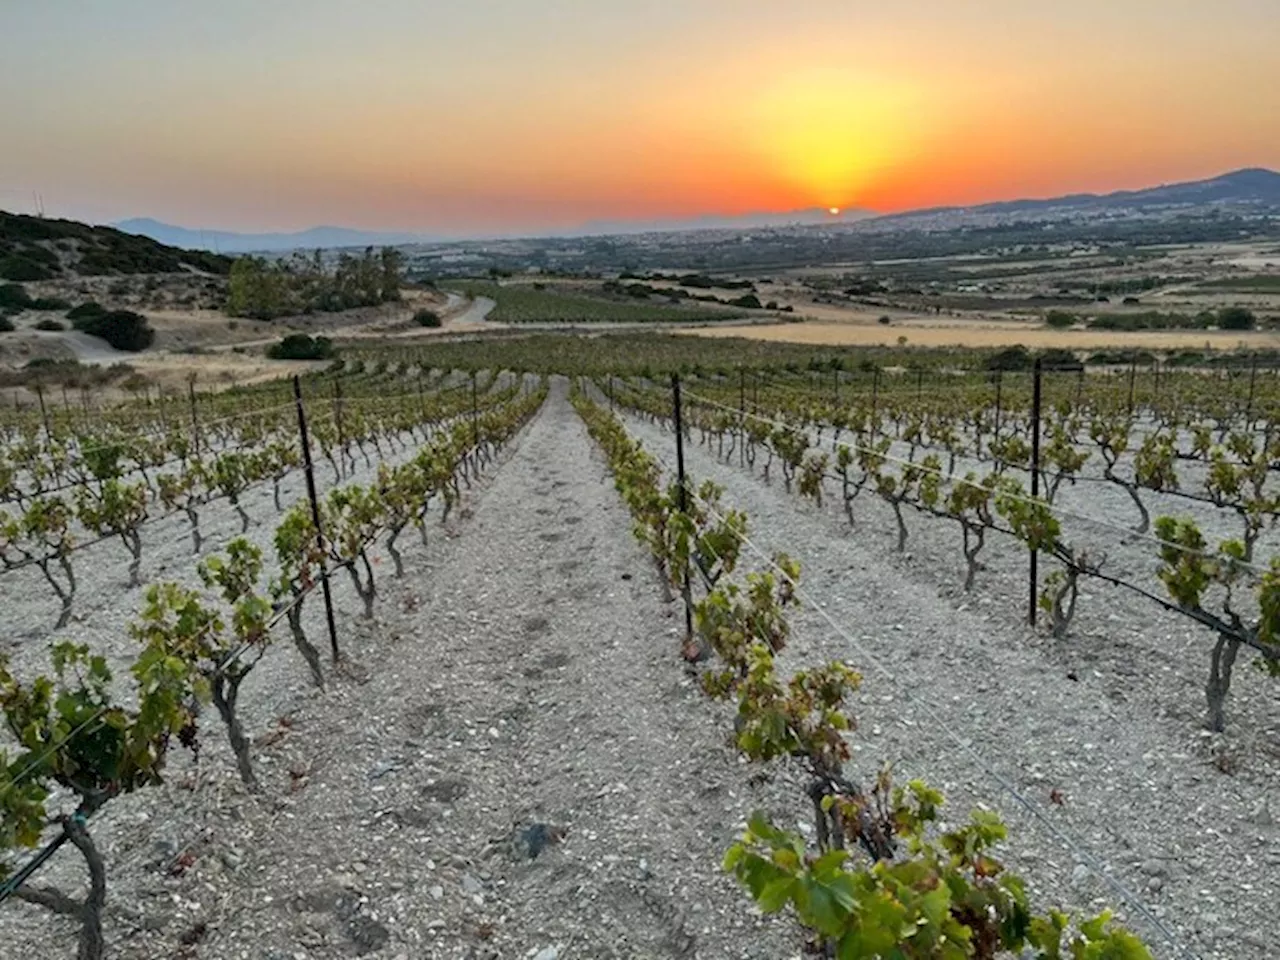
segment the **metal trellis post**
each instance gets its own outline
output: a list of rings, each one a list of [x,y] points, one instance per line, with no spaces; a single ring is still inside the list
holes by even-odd
[[[336,663],[339,658],[339,652],[328,571],[327,552],[325,545],[320,512],[314,477],[314,470],[299,376],[295,375],[293,379],[293,391],[296,405],[301,447],[304,461],[305,476],[313,523],[315,527],[317,543],[321,553],[321,584],[325,606],[327,623],[331,644],[332,659]]]
[[[1031,494],[1032,498],[1038,498],[1040,490],[1040,446],[1041,422],[1042,371],[1040,358],[1036,358],[1034,365],[1033,376]],[[1033,546],[1030,552],[1029,577],[1029,623],[1035,627],[1037,618],[1038,568],[1038,551]]]
[[[673,415],[676,435],[677,479],[679,507],[682,512],[687,512],[688,504],[684,458],[684,446],[683,423],[680,380],[678,374],[672,374],[673,406]],[[685,611],[686,641],[691,639],[693,631],[692,616],[692,602],[689,572],[686,566],[683,579],[682,589]]]

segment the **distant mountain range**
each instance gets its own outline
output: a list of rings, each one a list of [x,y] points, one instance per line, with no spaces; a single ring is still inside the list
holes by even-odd
[[[730,216],[708,215],[691,218],[644,221],[593,221],[573,229],[545,232],[544,236],[593,236],[685,231],[762,229],[815,225],[849,224],[872,220],[887,227],[896,221],[947,214],[1023,214],[1053,211],[1106,212],[1143,211],[1158,207],[1193,207],[1214,204],[1244,205],[1280,212],[1280,172],[1251,167],[1209,179],[1106,194],[1075,194],[1051,198],[1004,201],[967,207],[941,207],[882,216],[866,210],[848,209],[834,213],[821,207],[781,213],[758,213]],[[316,227],[301,232],[257,234],[191,229],[143,218],[122,221],[112,225],[124,232],[145,236],[175,247],[222,252],[279,252],[284,250],[439,242],[463,239],[409,232],[376,232],[329,226]]]
[[[112,224],[118,230],[151,238],[171,246],[224,253],[249,252],[278,252],[296,249],[355,247],[441,242],[464,239],[487,239],[491,237],[453,237],[405,232],[376,232],[330,226],[321,226],[298,232],[257,234],[187,228],[145,218],[135,218]],[[612,235],[709,230],[753,229],[854,222],[876,216],[872,211],[848,209],[833,214],[830,210],[816,208],[780,213],[756,213],[733,216],[707,215],[692,218],[646,221],[594,221],[575,228],[548,231],[541,235],[559,237]]]
[[[961,212],[987,214],[1022,213],[1068,209],[1106,211],[1140,210],[1155,207],[1194,206],[1213,204],[1247,204],[1280,210],[1280,173],[1262,168],[1249,168],[1228,173],[1211,179],[1163,185],[1137,190],[1112,192],[1107,194],[1073,194],[1052,198],[1003,201],[967,207],[943,207],[905,212],[878,219],[885,220],[948,212]]]
[[[392,245],[421,242],[433,239],[419,234],[400,232],[373,232],[333,226],[319,226],[298,232],[256,234],[186,228],[165,223],[148,218],[134,218],[111,225],[124,232],[149,237],[162,243],[181,248],[222,252],[276,252],[297,249],[348,247],[362,247],[372,245]]]

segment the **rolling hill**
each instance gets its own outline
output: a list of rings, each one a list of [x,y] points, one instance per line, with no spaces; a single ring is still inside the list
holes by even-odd
[[[303,231],[288,233],[244,233],[186,228],[147,218],[136,218],[117,222],[113,227],[126,233],[148,237],[165,244],[188,249],[234,253],[257,252],[277,252],[298,249],[380,246],[427,242],[432,239],[424,235],[401,232],[374,232],[334,226],[318,226]]]
[[[1162,185],[1154,187],[1101,194],[1082,193],[1049,198],[1003,201],[967,207],[943,207],[905,212],[894,216],[904,217],[951,212],[960,212],[980,214],[1029,213],[1053,210],[1072,210],[1106,212],[1138,211],[1161,207],[1193,207],[1213,204],[1244,205],[1280,212],[1280,173],[1262,168],[1250,168],[1231,172],[1210,179]]]
[[[232,259],[199,251],[183,250],[106,226],[92,226],[74,221],[49,219],[0,211],[0,279],[19,282],[57,279],[69,276],[156,273],[176,273],[186,269],[218,274],[229,273]]]

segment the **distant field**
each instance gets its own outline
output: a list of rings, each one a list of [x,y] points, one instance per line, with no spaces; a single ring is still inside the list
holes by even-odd
[[[1228,278],[1203,282],[1199,285],[1200,289],[1227,291],[1246,293],[1275,293],[1280,294],[1280,275],[1257,275],[1248,277]]]
[[[672,304],[608,299],[554,289],[539,289],[530,284],[501,285],[483,282],[455,282],[447,285],[473,297],[482,296],[494,300],[496,304],[488,319],[496,322],[515,323],[632,323],[712,321],[730,321],[741,319],[743,313],[724,310],[701,309]]]
[[[959,323],[935,326],[877,325],[821,322],[802,322],[789,324],[747,325],[733,324],[679,331],[684,334],[709,337],[735,337],[812,345],[889,346],[897,343],[899,337],[905,337],[907,345],[923,347],[999,348],[1019,344],[1035,349],[1054,348],[1081,350],[1112,348],[1138,348],[1160,350],[1187,350],[1208,347],[1217,350],[1230,350],[1242,345],[1248,348],[1280,348],[1280,332],[1165,331],[1120,332],[1083,329],[1061,331],[1027,325],[982,326]]]

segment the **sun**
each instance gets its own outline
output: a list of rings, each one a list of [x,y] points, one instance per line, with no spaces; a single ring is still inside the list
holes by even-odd
[[[768,167],[790,186],[800,201],[840,218],[845,204],[861,196],[902,161],[914,155],[928,115],[928,101],[915,81],[860,68],[814,66],[759,79],[760,86],[745,97],[742,128]]]

